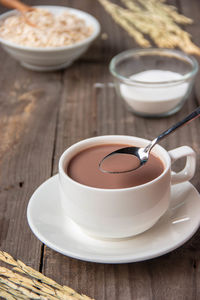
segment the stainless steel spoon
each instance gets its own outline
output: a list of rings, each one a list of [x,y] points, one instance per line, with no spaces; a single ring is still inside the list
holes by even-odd
[[[148,144],[145,148],[133,147],[129,147],[121,148],[117,150],[110,153],[106,156],[100,161],[99,166],[100,170],[103,172],[114,174],[119,173],[125,173],[130,172],[137,169],[141,166],[145,164],[148,160],[150,152],[155,145],[164,138],[182,126],[186,125],[188,123],[199,116],[200,114],[200,106],[182,120],[163,132],[157,137]],[[125,154],[132,155],[137,159],[135,159],[133,164],[129,169],[119,170],[116,171],[116,165],[114,172],[113,170],[109,170],[105,168],[105,161],[110,158],[114,155],[118,155],[117,159],[120,159],[120,156]]]

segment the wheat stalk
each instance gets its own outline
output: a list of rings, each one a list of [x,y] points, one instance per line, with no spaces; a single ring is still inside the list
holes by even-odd
[[[32,299],[55,300],[59,299],[66,300],[93,300],[85,295],[81,295],[72,289],[66,286],[63,286],[39,272],[26,265],[20,260],[16,260],[9,254],[0,250],[0,260],[12,266],[12,270],[4,267],[0,267],[0,296],[8,300],[23,299]]]
[[[152,46],[151,42],[145,37],[148,36],[159,48],[174,48],[178,47],[188,53],[200,55],[200,48],[191,41],[191,36],[179,26],[179,24],[184,25],[193,23],[192,19],[186,17],[178,13],[176,7],[166,4],[164,0],[120,0],[124,7],[115,4],[108,0],[99,0],[99,1],[105,9],[119,25],[125,29],[135,40],[141,47],[148,47]]]
[[[99,0],[99,2],[103,5],[106,10],[120,26],[124,28],[136,41],[139,44],[143,47],[149,47],[150,45],[150,44],[148,40],[144,38],[143,34],[136,29],[136,28],[131,25],[129,21],[125,18],[126,10],[115,4],[111,3],[107,0]]]

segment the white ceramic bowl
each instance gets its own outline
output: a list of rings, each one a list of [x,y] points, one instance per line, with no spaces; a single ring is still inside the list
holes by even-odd
[[[87,25],[92,26],[94,29],[92,34],[87,38],[81,41],[71,45],[60,47],[37,48],[31,47],[21,46],[4,39],[0,38],[0,41],[4,50],[21,63],[25,67],[32,70],[43,71],[49,71],[61,69],[66,67],[70,65],[83,54],[98,35],[100,31],[100,24],[94,17],[87,13],[79,10],[66,7],[56,6],[36,6],[39,8],[45,9],[56,15],[61,13],[66,10],[78,17],[84,19]],[[15,9],[4,14],[0,15],[0,22],[5,19],[11,16],[16,14]]]

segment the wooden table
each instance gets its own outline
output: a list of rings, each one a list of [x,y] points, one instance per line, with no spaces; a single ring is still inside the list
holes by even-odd
[[[42,73],[29,71],[23,68],[0,48],[0,182],[0,249],[5,251],[62,284],[68,285],[79,292],[100,300],[123,300],[138,299],[143,300],[156,299],[160,300],[195,299],[200,299],[200,274],[199,270],[200,236],[199,231],[183,246],[161,257],[142,262],[123,264],[100,264],[81,261],[59,254],[41,243],[32,233],[27,223],[26,212],[28,202],[35,189],[43,182],[58,172],[58,160],[61,154],[67,147],[80,140],[97,135],[112,134],[125,134],[139,136],[150,139],[193,110],[199,105],[198,94],[193,93],[180,111],[176,115],[166,118],[159,119],[151,118],[142,118],[134,115],[127,110],[124,104],[116,95],[113,88],[106,84],[112,81],[108,69],[108,64],[112,56],[126,49],[137,47],[133,40],[121,29],[115,24],[96,0],[57,0],[55,5],[65,5],[84,10],[94,15],[100,22],[102,26],[102,33],[106,33],[108,38],[104,39],[100,36],[85,55],[66,70],[56,72]],[[200,191],[200,160],[199,152],[200,144],[199,132],[200,126],[200,120],[196,120],[161,143],[168,150],[181,145],[190,145],[197,153],[197,168],[195,176],[191,182]],[[186,29],[192,33],[194,41],[200,45],[200,20],[199,16],[200,2],[196,0],[169,1],[178,6],[181,12],[194,19],[195,23]],[[46,0],[25,1],[30,4],[47,4]],[[55,1],[48,0],[48,4],[55,4]],[[7,10],[0,7],[1,13]]]

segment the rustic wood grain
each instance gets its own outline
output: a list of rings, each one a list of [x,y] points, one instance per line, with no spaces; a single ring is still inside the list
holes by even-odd
[[[108,69],[108,64],[112,56],[126,49],[136,47],[134,41],[120,28],[113,22],[96,0],[57,0],[56,4],[79,8],[91,13],[99,19],[102,27],[102,33],[108,34],[108,39],[104,40],[100,36],[87,53],[69,68],[63,71],[46,73],[31,72],[22,68],[1,49],[0,54],[1,71],[0,80],[0,140],[0,249],[8,252],[62,284],[68,285],[79,292],[86,294],[98,300],[170,300],[187,300],[200,298],[199,279],[199,253],[200,249],[199,238],[199,231],[183,246],[164,256],[143,262],[118,265],[89,263],[66,257],[41,244],[31,233],[26,220],[26,208],[30,197],[35,188],[52,175],[57,173],[57,166],[60,155],[67,147],[80,140],[97,135],[112,134],[123,134],[139,136],[150,139],[154,138],[158,134],[197,107],[199,101],[193,93],[180,112],[173,116],[161,119],[138,117],[129,112],[121,99],[116,95]],[[163,140],[161,144],[169,150],[182,145],[191,145],[199,155],[200,142],[199,135],[200,121],[196,120],[188,126],[181,129],[176,133]],[[199,29],[200,23],[199,17],[200,3],[196,0],[182,0],[176,2],[183,13],[195,20],[195,24],[187,27],[192,34],[196,43],[200,45]],[[197,154],[197,171],[192,182],[200,192],[199,172],[200,160]],[[26,3],[37,5],[47,3],[41,0],[30,1]],[[48,4],[55,4],[55,1],[48,1]],[[5,8],[0,8],[2,13]]]
[[[24,69],[0,48],[0,62],[1,66],[0,85],[0,137],[1,141],[0,150],[0,233],[0,246],[2,250],[12,253],[12,255],[25,261],[33,267],[39,269],[41,254],[41,244],[33,235],[28,226],[26,216],[26,210],[29,198],[38,185],[51,175],[52,168],[51,164],[54,147],[57,111],[61,89],[61,73],[44,74],[40,73],[35,73]],[[2,13],[5,10],[1,8]]]
[[[1,64],[3,67],[3,76],[0,82],[1,97],[0,104],[1,144],[0,165],[1,169],[0,180],[0,219],[5,227],[1,235],[0,244],[2,249],[22,259],[28,261],[31,265],[39,267],[40,259],[40,243],[33,235],[28,227],[26,217],[26,209],[29,198],[34,190],[40,183],[51,175],[51,163],[54,146],[54,139],[56,123],[57,105],[59,101],[59,95],[61,87],[59,74],[50,74],[46,76],[43,74],[35,74],[21,68],[15,61],[4,55],[3,49],[0,56]]]

